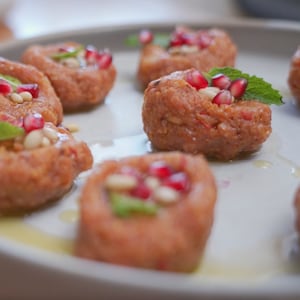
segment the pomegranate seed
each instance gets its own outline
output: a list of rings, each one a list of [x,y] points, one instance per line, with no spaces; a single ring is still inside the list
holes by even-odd
[[[44,118],[38,113],[33,113],[35,114],[30,114],[25,116],[23,122],[23,126],[26,132],[28,133],[34,130],[38,129],[42,129],[44,126]]]
[[[98,51],[97,50],[94,46],[90,45],[88,45],[87,47],[86,45],[84,56],[87,61],[94,61],[98,55]]]
[[[172,33],[170,41],[169,46],[170,47],[182,46],[185,42],[185,39],[183,37],[185,33],[185,31],[180,27],[179,27]]]
[[[208,45],[209,47],[212,41],[212,37],[206,32],[202,32],[198,35],[197,44],[200,49],[204,49],[208,47]]]
[[[213,98],[212,103],[219,105],[223,104],[227,104],[227,105],[232,103],[232,96],[230,92],[231,91],[226,90],[222,90]]]
[[[11,86],[6,80],[2,79],[0,79],[0,93],[6,95],[12,92],[13,90]]]
[[[142,30],[139,35],[139,42],[142,44],[148,44],[152,42],[153,40],[153,35],[151,31],[147,30]]]
[[[171,168],[165,162],[161,161],[156,161],[152,163],[149,168],[149,174],[150,176],[154,176],[162,179],[170,176],[173,172]]]
[[[198,90],[202,88],[206,88],[208,86],[208,82],[206,78],[200,72],[196,70],[192,70],[192,71],[187,73],[186,76],[186,81],[192,86]]]
[[[169,44],[169,47],[173,47],[182,46],[184,43],[183,39],[181,37],[177,36],[172,36]]]
[[[231,81],[229,77],[225,75],[220,73],[212,77],[211,82],[212,86],[217,87],[220,89],[228,89],[231,83]]]
[[[187,33],[183,33],[181,36],[182,41],[184,45],[195,45],[196,43],[196,38],[194,34]]]
[[[18,86],[16,91],[18,92],[16,93],[20,93],[26,91],[30,93],[31,94],[33,98],[37,98],[39,95],[39,88],[38,84],[34,83],[32,84],[22,84]]]
[[[111,53],[107,52],[100,52],[102,53],[98,53],[97,60],[98,67],[101,69],[105,69],[109,68],[112,62],[112,57]]]
[[[130,196],[131,195],[138,198],[143,199],[147,199],[149,198],[151,194],[151,190],[146,184],[142,182],[135,188],[130,192]]]
[[[238,98],[242,97],[244,94],[246,90],[248,83],[248,81],[244,78],[239,78],[232,81],[232,82],[229,88],[229,90],[231,93],[233,97]]]
[[[186,173],[182,172],[177,172],[179,173],[175,173],[170,176],[163,181],[163,185],[166,186],[170,187],[178,191],[183,191],[187,190],[189,185],[189,181],[187,176]]]

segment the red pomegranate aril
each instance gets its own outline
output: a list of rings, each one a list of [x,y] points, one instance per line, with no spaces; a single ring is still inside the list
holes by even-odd
[[[156,161],[152,163],[149,168],[148,174],[151,176],[157,177],[161,179],[168,177],[172,174],[173,174],[173,170],[171,169],[169,165],[162,161]]]
[[[180,27],[179,27],[171,34],[171,38],[169,43],[169,47],[175,47],[182,46],[184,43],[185,42],[183,36],[185,33],[185,31]]]
[[[238,78],[233,81],[229,87],[229,91],[230,91],[233,97],[237,98],[241,98],[244,94],[246,90],[248,83],[248,81],[244,78]]]
[[[112,62],[112,57],[111,53],[105,51],[98,54],[97,61],[98,67],[101,69],[105,69],[109,68]]]
[[[98,51],[94,46],[90,45],[86,46],[84,55],[85,59],[89,61],[91,60],[95,60],[95,59],[98,55]]]
[[[229,77],[223,74],[219,73],[211,78],[211,82],[212,86],[217,87],[220,89],[228,89],[231,83],[231,81]]]
[[[189,185],[189,180],[187,175],[183,172],[179,172],[172,174],[172,175],[165,179],[164,180],[162,184],[165,186],[167,186],[174,189],[178,191],[185,191],[188,189]]]
[[[196,43],[196,38],[194,34],[187,33],[183,33],[181,36],[182,41],[184,45],[195,45]]]
[[[196,70],[192,70],[186,74],[186,81],[192,86],[198,90],[204,88],[208,87],[208,82],[206,78],[198,71]]]
[[[2,79],[0,79],[0,93],[6,95],[12,92],[13,90],[11,86],[6,80]]]
[[[24,117],[23,122],[23,126],[26,132],[28,133],[34,130],[41,129],[44,127],[45,121],[44,123],[44,118],[39,113],[35,113],[33,114],[29,114]]]
[[[184,43],[183,39],[179,36],[173,35],[175,36],[172,36],[169,43],[169,47],[175,47],[182,46]]]
[[[20,93],[26,91],[30,93],[31,94],[33,98],[37,98],[39,95],[39,88],[38,84],[34,83],[32,84],[22,84],[18,86],[16,91],[18,92],[16,93]]]
[[[148,186],[144,185],[146,184],[142,182],[140,184],[130,192],[130,195],[137,198],[142,199],[144,200],[149,198],[151,194],[152,191],[151,190]]]
[[[219,105],[225,104],[228,105],[232,103],[232,96],[230,92],[231,91],[226,90],[222,90],[213,98],[212,103]]]
[[[204,49],[208,47],[209,47],[212,42],[212,38],[207,32],[203,32],[198,36],[197,40],[197,44],[200,49]]]
[[[151,31],[147,30],[142,30],[139,35],[139,42],[142,44],[148,44],[152,42],[154,37]]]

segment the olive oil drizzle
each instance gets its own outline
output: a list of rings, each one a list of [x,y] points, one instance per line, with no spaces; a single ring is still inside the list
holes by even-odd
[[[24,220],[17,218],[5,218],[0,218],[0,236],[6,238],[10,240],[16,241],[29,246],[48,251],[61,254],[71,254],[73,247],[73,240],[68,239],[55,236],[44,232],[28,224]]]

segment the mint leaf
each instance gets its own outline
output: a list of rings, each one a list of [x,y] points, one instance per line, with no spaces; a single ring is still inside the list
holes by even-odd
[[[84,49],[83,46],[79,46],[81,47],[74,48],[74,49],[70,51],[60,52],[55,53],[51,55],[51,58],[58,60],[65,59],[73,57],[77,57],[78,54]]]
[[[157,214],[158,206],[153,203],[143,201],[137,198],[125,195],[118,193],[113,192],[109,193],[109,198],[111,202],[113,213],[120,217],[129,217],[130,215],[138,213],[139,214],[153,215]]]
[[[170,39],[169,34],[163,33],[155,33],[154,36],[153,41],[150,43],[157,45],[161,46],[161,47],[165,48],[168,46]],[[141,45],[140,41],[139,40],[139,34],[130,34],[125,40],[125,45],[132,47],[137,47]]]
[[[152,43],[156,45],[158,45],[164,48],[165,48],[169,45],[170,39],[170,35],[168,34],[162,33],[158,33],[154,35],[154,39]]]
[[[132,47],[136,47],[140,45],[139,39],[139,35],[137,34],[132,34],[128,36],[125,40],[125,45]]]
[[[18,79],[12,76],[1,74],[0,75],[0,79],[2,79],[8,82],[12,87],[14,89],[21,84],[21,81]]]
[[[268,104],[283,105],[282,97],[279,91],[273,88],[271,84],[265,81],[264,79],[244,73],[240,70],[228,67],[223,68],[214,68],[206,74],[209,80],[215,75],[221,73],[227,76],[232,80],[239,78],[244,78],[248,80],[248,85],[245,93],[242,98],[242,100],[257,100],[263,103]]]
[[[15,126],[7,122],[0,121],[0,141],[2,141],[12,139],[18,136],[20,136],[24,134],[24,129],[17,126]]]

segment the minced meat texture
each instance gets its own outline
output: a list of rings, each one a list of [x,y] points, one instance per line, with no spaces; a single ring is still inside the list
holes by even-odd
[[[252,152],[258,149],[271,133],[271,110],[269,106],[254,100],[252,101],[236,101],[229,105],[223,105],[219,106],[211,102],[208,96],[201,94],[184,79],[187,71],[178,71],[150,83],[148,87],[145,91],[142,112],[143,123],[145,132],[154,147],[159,150],[179,150],[190,153],[202,153],[208,157],[220,160],[228,160],[233,159],[244,153]]]

